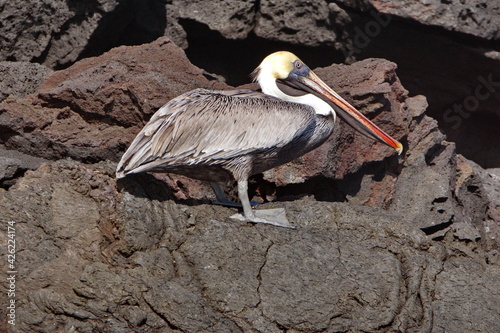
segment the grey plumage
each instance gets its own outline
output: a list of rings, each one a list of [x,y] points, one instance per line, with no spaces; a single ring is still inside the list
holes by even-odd
[[[251,175],[259,173],[287,162],[313,149],[325,141],[332,132],[334,121],[333,117],[317,115],[312,107],[302,104],[287,102],[268,95],[249,90],[214,91],[202,89],[196,89],[175,98],[158,110],[138,135],[122,158],[117,169],[117,177],[121,178],[128,174],[147,171],[179,173],[194,178],[211,181],[226,181],[233,177],[238,181],[247,179]]]

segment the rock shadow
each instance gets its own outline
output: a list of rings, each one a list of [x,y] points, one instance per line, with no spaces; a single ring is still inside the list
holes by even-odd
[[[151,0],[122,1],[110,12],[103,16],[94,32],[90,37],[86,46],[81,53],[77,60],[100,55],[115,47],[123,45],[139,45],[152,42],[158,38],[164,36],[167,23],[167,18],[166,7],[164,1]],[[66,0],[70,8],[83,5],[79,1]]]
[[[164,182],[147,173],[141,173],[128,175],[125,178],[117,179],[116,183],[117,189],[121,192],[125,191],[136,197],[163,202],[176,199],[172,189]]]

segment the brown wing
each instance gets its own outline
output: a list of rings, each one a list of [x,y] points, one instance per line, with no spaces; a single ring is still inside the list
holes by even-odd
[[[264,94],[248,90],[216,91],[196,89],[174,99],[158,110],[137,136],[122,158],[117,168],[117,177],[122,177],[127,174],[151,170],[163,165],[182,165],[209,164],[229,159],[252,152],[283,146],[305,131],[310,130],[315,121],[314,110],[308,106],[286,102]]]

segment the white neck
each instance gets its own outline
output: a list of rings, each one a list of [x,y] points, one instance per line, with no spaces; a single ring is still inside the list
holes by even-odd
[[[290,96],[284,93],[277,87],[275,78],[265,78],[260,75],[257,79],[258,82],[261,87],[263,93],[269,95],[273,96],[286,101],[298,103],[303,104],[310,106],[315,110],[316,114],[327,116],[332,114],[335,119],[336,114],[330,105],[316,96],[310,93],[300,96]]]

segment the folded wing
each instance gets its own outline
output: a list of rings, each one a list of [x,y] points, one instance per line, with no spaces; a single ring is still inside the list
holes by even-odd
[[[216,91],[196,89],[172,100],[157,111],[137,136],[118,164],[117,177],[122,177],[129,173],[143,172],[165,166],[176,166],[200,164],[208,165],[249,153],[278,148],[289,143],[295,138],[314,127],[314,109],[304,105],[286,102],[264,94],[248,90]]]

